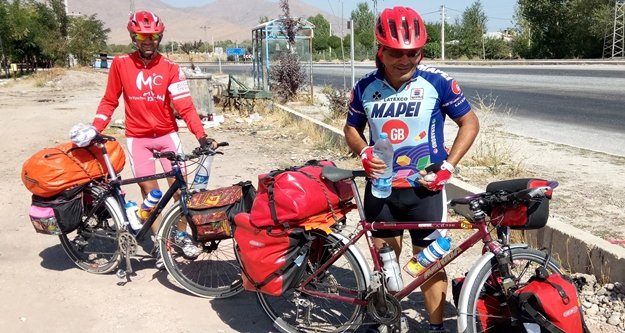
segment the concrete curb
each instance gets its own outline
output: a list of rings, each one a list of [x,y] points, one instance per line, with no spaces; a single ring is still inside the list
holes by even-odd
[[[556,217],[550,216],[549,222],[545,228],[525,232],[527,242],[533,247],[550,249],[554,257],[559,260],[564,267],[573,272],[589,274],[593,275],[601,282],[608,282],[625,281],[625,249],[617,245],[612,244],[587,232],[562,222]],[[314,124],[335,144],[344,144],[343,132],[318,120],[296,111],[280,104],[274,103],[275,106],[297,121],[306,121]],[[447,188],[448,198],[462,197],[481,192],[485,190],[460,180],[453,178]]]

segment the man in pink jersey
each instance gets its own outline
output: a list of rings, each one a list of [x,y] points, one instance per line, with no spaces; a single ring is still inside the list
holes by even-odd
[[[152,151],[182,151],[174,110],[182,117],[191,133],[196,137],[202,147],[208,146],[217,147],[216,141],[207,137],[199,116],[195,108],[185,76],[178,65],[160,54],[158,49],[165,27],[161,19],[150,11],[139,11],[131,14],[127,26],[131,39],[137,50],[133,53],[116,56],[110,68],[106,90],[97,110],[93,125],[100,133],[110,123],[112,115],[119,104],[119,98],[123,91],[125,108],[125,133],[132,171],[136,178],[156,174]],[[152,189],[158,189],[158,184],[156,179],[139,183],[144,199]],[[168,159],[161,159],[161,166],[165,172],[172,170]],[[155,234],[158,229],[158,223],[153,223],[152,230]],[[169,178],[170,184],[174,180]]]

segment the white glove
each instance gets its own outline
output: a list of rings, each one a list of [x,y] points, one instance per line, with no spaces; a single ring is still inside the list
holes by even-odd
[[[93,125],[87,125],[80,123],[75,125],[71,128],[69,133],[71,141],[78,147],[84,147],[90,144],[91,140],[97,135],[97,131]]]

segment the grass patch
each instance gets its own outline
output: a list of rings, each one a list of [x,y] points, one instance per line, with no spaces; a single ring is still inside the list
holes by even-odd
[[[468,167],[481,168],[485,170],[492,176],[515,177],[528,173],[522,162],[514,159],[515,151],[511,142],[505,139],[504,135],[500,130],[505,119],[510,117],[511,113],[509,109],[501,113],[495,113],[497,106],[496,99],[491,96],[484,97],[478,96],[474,104],[474,109],[480,121],[480,131],[474,143],[468,153],[462,161],[462,164]]]
[[[47,86],[52,82],[61,78],[66,73],[66,69],[57,67],[55,67],[48,70],[41,70],[31,76],[30,80],[34,80],[34,86],[41,88]]]

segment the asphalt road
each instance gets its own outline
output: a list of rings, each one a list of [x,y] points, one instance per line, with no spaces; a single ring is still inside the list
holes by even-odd
[[[517,134],[617,155],[625,156],[625,66],[619,65],[541,65],[519,66],[457,66],[442,64],[437,67],[457,79],[466,96],[475,103],[479,100],[494,101],[497,112],[509,114],[509,119],[504,125],[508,131]],[[351,67],[338,64],[314,64],[313,81],[316,86],[330,85],[338,89],[351,88]],[[238,75],[251,75],[251,64],[228,65],[222,64],[222,72]],[[355,67],[355,80],[374,69],[372,65],[360,65]],[[204,71],[213,72],[219,70],[217,65],[202,65]]]

